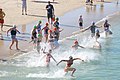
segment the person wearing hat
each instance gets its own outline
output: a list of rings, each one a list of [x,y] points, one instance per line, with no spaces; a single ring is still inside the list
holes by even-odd
[[[54,8],[52,4],[50,4],[50,1],[48,1],[48,5],[46,5],[47,15],[48,21],[50,24],[50,20],[51,18],[51,23],[52,25],[52,20],[54,13]]]
[[[5,14],[0,7],[0,21],[1,27],[1,31],[3,31],[3,26]]]
[[[36,33],[37,26],[35,25],[32,31],[32,35],[31,38],[32,40],[30,42],[34,41],[32,42],[35,43],[36,43],[37,37],[37,31]]]
[[[70,55],[69,60],[62,60],[58,63],[56,64],[59,65],[59,63],[64,62],[66,62],[67,63],[64,69],[64,72],[72,71],[72,72],[71,76],[74,77],[73,75],[76,70],[76,69],[71,67],[73,63],[73,61],[78,60],[80,60],[85,61],[79,58],[74,58],[71,56]]]
[[[71,47],[74,48],[76,51],[78,48],[79,47],[84,48],[82,45],[81,47],[76,39],[74,42],[74,45]]]
[[[87,29],[90,29],[91,33],[91,37],[94,37],[95,36],[95,32],[96,28],[101,28],[97,26],[96,27],[95,22],[92,22],[92,25],[83,31],[89,30]],[[102,26],[101,25],[101,27],[102,27]]]
[[[48,40],[48,32],[49,28],[48,25],[50,24],[46,23],[45,27],[41,30],[44,30],[45,42],[49,41]]]
[[[42,25],[41,26],[42,21],[40,20],[37,26],[38,34],[40,33]]]
[[[17,31],[20,35],[20,32],[16,29],[16,25],[13,25],[13,28],[10,28],[7,32],[7,37],[9,32],[11,33],[12,42],[9,48],[9,49],[13,49],[11,48],[13,45],[15,41],[16,43],[16,49],[19,50],[18,45],[18,41],[16,37]]]
[[[38,35],[37,42],[37,46],[36,44],[38,53],[40,53],[40,49],[41,49],[40,43],[42,40],[42,33],[39,33]]]

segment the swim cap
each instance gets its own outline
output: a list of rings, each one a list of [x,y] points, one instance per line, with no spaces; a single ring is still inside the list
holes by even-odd
[[[56,27],[52,29],[55,31],[58,29]]]
[[[69,59],[73,59],[72,55],[71,57],[70,55]]]
[[[74,44],[78,44],[78,43],[77,39],[75,42],[74,40]]]
[[[59,20],[58,16],[56,19],[57,20]]]
[[[96,29],[96,33],[99,33],[99,29]]]
[[[94,23],[96,22],[92,22],[92,25],[96,24]]]
[[[49,25],[47,22],[46,25]]]
[[[49,33],[53,32],[51,31],[53,30],[48,30]]]
[[[34,29],[38,27],[36,26],[35,24]]]
[[[41,19],[40,21],[39,19],[39,23],[42,23]]]
[[[39,34],[38,33],[38,37],[41,37],[43,35]]]
[[[13,25],[13,28],[16,28],[16,25]]]

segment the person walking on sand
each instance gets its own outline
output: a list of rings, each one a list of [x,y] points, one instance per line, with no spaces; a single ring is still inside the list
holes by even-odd
[[[50,24],[50,20],[51,18],[51,23],[52,25],[52,20],[54,13],[54,8],[52,4],[50,4],[50,1],[48,1],[48,5],[46,5],[47,15],[48,21]]]
[[[25,15],[27,15],[27,0],[22,0],[22,15],[24,15],[24,11],[25,11]]]
[[[12,29],[11,27],[7,32],[7,37],[10,30],[12,41],[12,42],[9,48],[10,49],[12,50],[11,46],[12,47],[14,43],[15,41],[16,43],[16,49],[19,50],[18,45],[18,41],[16,37],[16,35],[17,31],[20,35],[20,32],[16,29],[16,25],[14,25]]]
[[[1,27],[1,31],[3,31],[3,26],[5,14],[0,7],[0,21]]]
[[[79,20],[79,25],[80,29],[83,29],[83,19],[81,14]]]
[[[51,55],[52,51],[53,50],[49,50],[49,52],[47,52],[43,51],[44,54],[46,54],[46,66],[49,67],[51,57],[57,64],[57,62],[53,56]]]
[[[73,63],[74,60],[82,60],[79,58],[74,58],[71,56],[70,55],[69,60],[62,60],[58,63],[57,64],[57,65],[62,62],[67,62],[67,63],[64,69],[64,72],[72,71],[72,72],[71,76],[74,77],[73,75],[76,70],[76,69],[71,67]],[[82,61],[84,61],[83,59]]]

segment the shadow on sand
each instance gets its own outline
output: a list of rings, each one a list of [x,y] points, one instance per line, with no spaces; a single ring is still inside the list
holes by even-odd
[[[40,3],[48,3],[48,1],[33,1],[31,2]],[[51,2],[49,3],[60,4],[57,2]]]
[[[43,16],[31,14],[28,14],[28,16],[40,17],[46,18],[48,16]]]

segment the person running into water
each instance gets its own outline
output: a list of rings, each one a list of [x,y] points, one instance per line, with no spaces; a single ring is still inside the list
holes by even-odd
[[[74,42],[74,45],[71,47],[74,48],[76,51],[78,48],[79,47],[84,48],[82,45],[81,47],[76,39]]]
[[[3,26],[5,14],[0,7],[0,21],[1,27],[1,31],[3,31]]]
[[[100,36],[100,34],[99,29],[96,29],[96,32],[95,34],[96,42],[97,40]]]
[[[46,26],[41,30],[44,30],[45,42],[49,41],[48,40],[48,32],[49,28],[48,25],[50,24],[46,23]]]
[[[54,13],[54,8],[52,4],[51,5],[49,0],[48,3],[48,5],[46,5],[47,14],[49,24],[50,23],[50,19],[51,19],[51,23],[52,25],[52,20]]]
[[[51,49],[54,49],[54,37],[53,39],[54,36],[52,32],[52,30],[48,30],[48,42],[50,46]]]
[[[83,19],[81,14],[79,20],[79,25],[80,29],[83,29]]]
[[[16,29],[16,25],[14,25],[12,29],[11,27],[7,32],[7,37],[8,35],[9,30],[10,31],[12,40],[12,42],[9,48],[10,49],[12,50],[11,46],[12,47],[14,43],[15,41],[16,43],[16,49],[19,50],[18,45],[18,41],[16,37],[16,35],[17,31],[20,35],[20,32]]]
[[[24,15],[24,9],[25,11],[25,15],[27,15],[27,0],[22,0],[22,15]]]
[[[67,62],[67,63],[64,69],[64,72],[72,71],[72,72],[71,76],[75,77],[73,75],[76,70],[76,69],[71,67],[73,63],[74,60],[80,60],[85,61],[79,58],[74,58],[71,56],[70,55],[69,60],[62,60],[58,63],[56,64],[59,65],[59,63],[63,62]]]
[[[49,52],[47,52],[43,51],[44,54],[46,54],[46,66],[49,67],[51,57],[57,64],[57,62],[53,56],[51,55],[52,51],[53,50],[49,50]]]
[[[37,26],[38,34],[41,33],[41,29],[42,25],[41,26],[42,21],[40,20]]]
[[[29,41],[32,42],[33,41],[34,44],[36,44],[37,36],[37,31],[36,33],[37,26],[34,26],[33,30],[32,31],[32,36],[31,36],[32,41]]]
[[[101,27],[97,27],[95,24],[95,22],[92,22],[92,25],[83,31],[85,31],[89,29],[91,30],[91,37],[94,37],[95,36],[95,32],[96,28],[100,28]]]
[[[108,20],[105,20],[104,27],[105,35],[107,38],[108,34],[112,34],[112,32],[110,30],[110,26],[111,26],[108,22]]]
[[[41,49],[40,43],[42,40],[42,32],[38,34],[37,43],[37,49],[38,53],[40,53],[40,49]]]

